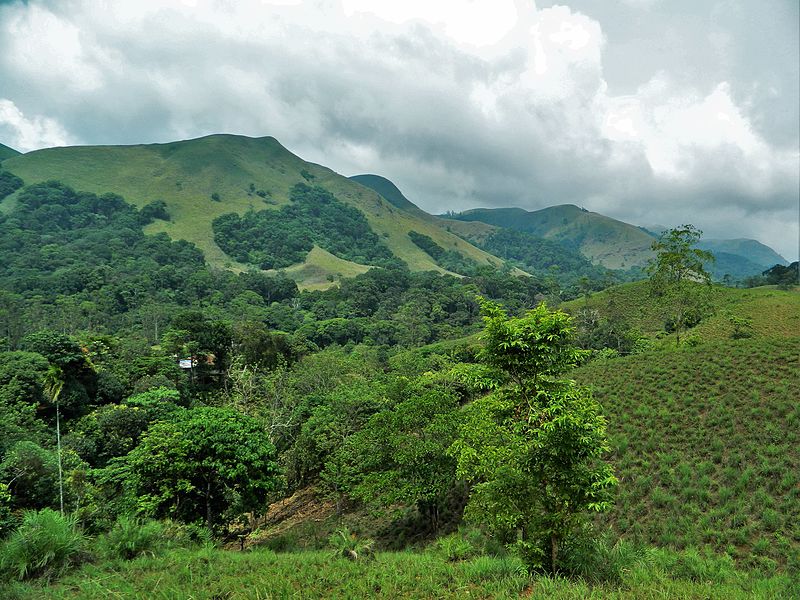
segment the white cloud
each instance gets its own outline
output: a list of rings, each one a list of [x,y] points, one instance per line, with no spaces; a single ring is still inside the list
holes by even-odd
[[[5,143],[15,149],[24,152],[44,147],[61,146],[68,145],[71,140],[70,136],[58,122],[50,118],[41,116],[35,116],[31,118],[26,117],[11,100],[0,98],[0,135]]]
[[[652,73],[630,95],[612,95],[603,73],[609,40],[599,21],[566,6],[540,8],[525,0],[502,0],[378,2],[374,0],[240,0],[233,2],[206,0],[95,3],[85,0],[49,5],[35,1],[0,6],[0,91],[0,140],[23,149],[80,141],[88,143],[126,143],[160,141],[224,131],[254,135],[273,135],[302,156],[349,173],[367,171],[388,175],[426,209],[466,208],[470,205],[517,205],[529,208],[570,201],[632,221],[635,215],[657,214],[664,224],[683,222],[688,212],[705,229],[731,213],[702,206],[700,202],[734,203],[749,219],[738,219],[739,235],[773,228],[775,216],[796,200],[799,157],[796,147],[774,148],[755,128],[742,92],[731,80],[710,81],[700,90],[669,72]],[[719,32],[719,53],[736,39]],[[788,252],[798,229],[792,225],[782,250]]]

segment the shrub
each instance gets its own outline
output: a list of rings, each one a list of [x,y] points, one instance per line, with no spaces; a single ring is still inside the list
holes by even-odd
[[[165,541],[165,528],[162,523],[152,520],[142,520],[127,516],[121,516],[108,533],[99,540],[99,546],[103,554],[109,558],[116,559],[130,560],[144,554],[154,555],[159,548]]]
[[[51,509],[44,509],[40,511],[29,511],[25,513],[18,529],[12,533],[0,548],[0,571],[9,573],[19,580],[39,576],[55,577],[80,558],[85,540],[84,535],[78,530],[75,517],[63,516]]]
[[[581,536],[577,536],[564,550],[564,570],[567,574],[579,577],[593,583],[619,583],[630,570],[637,565],[649,562],[649,557],[644,549],[622,539],[612,541],[609,535],[593,537],[588,532]]]
[[[470,541],[464,538],[460,533],[457,532],[441,538],[436,543],[436,549],[449,561],[459,561],[474,557],[477,553],[477,550]]]
[[[358,560],[364,557],[370,556],[374,550],[374,541],[370,539],[360,539],[345,526],[342,526],[331,534],[329,541],[334,556],[346,557],[350,560]]]

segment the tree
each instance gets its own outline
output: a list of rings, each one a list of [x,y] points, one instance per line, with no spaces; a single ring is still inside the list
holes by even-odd
[[[440,513],[448,494],[455,485],[455,460],[446,452],[454,440],[457,428],[458,402],[455,395],[442,389],[419,390],[389,410],[384,410],[374,414],[361,430],[346,440],[327,464],[322,478],[331,483],[337,478],[337,469],[353,481],[348,494],[367,503],[389,507],[401,504],[415,504],[420,514],[426,517],[433,533],[438,531]],[[338,469],[343,461],[344,469]]]
[[[690,224],[665,231],[650,247],[657,254],[648,263],[646,271],[650,276],[651,292],[662,301],[669,313],[668,327],[676,331],[676,344],[680,345],[680,334],[682,330],[694,324],[699,320],[702,307],[702,288],[697,284],[710,284],[711,278],[704,265],[715,260],[712,253],[694,247],[701,238],[702,232]]]
[[[128,480],[140,511],[155,516],[168,516],[188,522],[204,521],[209,528],[230,517],[267,508],[268,494],[278,489],[279,471],[274,448],[260,424],[254,419],[231,409],[204,407],[176,413],[170,421],[156,422],[144,435],[139,445],[128,456]]]
[[[45,390],[56,410],[56,426],[58,473],[59,497],[60,512],[63,517],[64,511],[63,476],[60,424],[60,418],[59,399],[65,383],[63,370],[57,365],[51,363],[45,375],[44,382]]]
[[[480,382],[489,393],[466,407],[458,438],[450,450],[457,459],[457,474],[473,484],[466,514],[468,518],[486,524],[495,531],[507,536],[515,532],[519,535],[515,544],[532,567],[558,572],[559,549],[584,521],[587,512],[605,511],[610,508],[610,494],[617,481],[604,457],[609,450],[605,421],[598,404],[587,391],[560,377],[582,357],[583,353],[572,345],[573,330],[569,315],[560,311],[550,311],[543,303],[520,318],[511,318],[495,303],[481,300],[485,324],[484,336],[486,343],[470,383]]]

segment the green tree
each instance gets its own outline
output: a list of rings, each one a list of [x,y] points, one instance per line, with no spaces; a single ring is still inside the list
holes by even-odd
[[[250,511],[259,511],[266,508],[269,494],[278,488],[279,470],[275,457],[275,450],[264,430],[256,420],[231,409],[204,407],[176,413],[171,420],[155,423],[143,437],[141,442],[128,456],[128,479],[140,511],[153,516],[168,516],[188,522],[204,521],[209,528],[230,517]]]
[[[494,530],[507,536],[517,533],[516,546],[531,566],[557,572],[559,549],[585,520],[587,513],[610,509],[610,494],[617,482],[610,465],[603,459],[609,450],[605,421],[598,404],[587,391],[560,377],[580,359],[583,353],[572,345],[573,330],[569,315],[560,311],[551,311],[543,304],[520,318],[511,318],[496,303],[481,300],[485,324],[485,345],[470,383],[480,382],[489,393],[466,407],[458,439],[450,449],[458,462],[457,475],[473,483],[466,514],[469,519],[484,523]]]
[[[390,409],[379,412],[371,417],[362,430],[346,440],[342,447],[327,465],[322,478],[330,482],[340,473],[352,480],[349,495],[368,503],[389,507],[401,504],[416,506],[420,514],[425,517],[434,533],[439,529],[440,512],[449,493],[455,484],[455,459],[446,452],[455,439],[457,428],[458,401],[454,394],[441,389],[430,389],[419,391]],[[346,467],[337,471],[343,461]]]
[[[702,232],[690,224],[665,231],[650,247],[657,254],[649,262],[645,270],[649,274],[652,293],[662,302],[668,312],[669,325],[676,333],[676,344],[680,345],[680,332],[699,320],[703,303],[702,284],[710,284],[711,277],[704,265],[715,260],[712,253],[694,247],[702,237]]]

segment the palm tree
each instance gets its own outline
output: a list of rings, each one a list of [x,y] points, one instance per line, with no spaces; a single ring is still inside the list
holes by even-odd
[[[57,443],[58,473],[60,504],[60,511],[63,517],[64,511],[63,478],[60,427],[60,421],[59,398],[64,386],[64,374],[62,369],[58,366],[51,363],[44,377],[44,386],[47,394],[56,408],[56,427]]]

